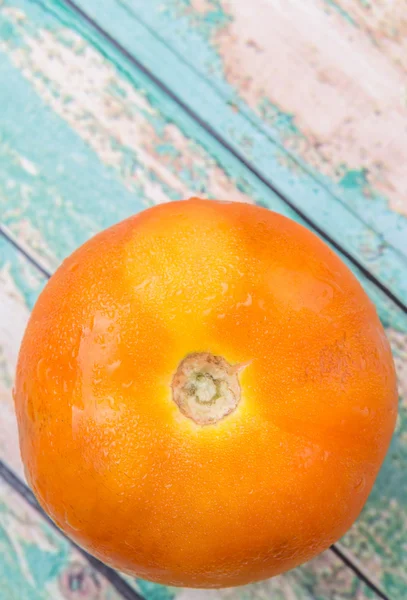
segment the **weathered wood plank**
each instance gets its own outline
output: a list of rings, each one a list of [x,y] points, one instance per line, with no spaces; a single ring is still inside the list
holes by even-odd
[[[399,69],[407,73],[407,5],[406,0],[336,0],[331,4],[342,11],[342,15],[362,31],[380,49],[381,53]]]
[[[11,600],[52,600],[66,599],[115,600],[120,597],[104,578],[90,566],[82,556],[59,534],[44,521],[8,486],[0,479],[0,549],[6,558],[0,565],[0,600]],[[3,318],[0,333],[0,421],[6,428],[0,431],[0,459],[9,461],[20,478],[24,478],[19,456],[16,424],[13,414],[11,388],[19,344],[32,305],[44,284],[44,278],[0,236],[0,313]],[[332,553],[328,551],[310,563],[285,575],[266,582],[238,589],[215,592],[192,592],[188,590],[175,590],[143,581],[124,577],[132,586],[150,600],[170,600],[175,597],[184,600],[220,600],[230,598],[260,600],[275,594],[282,600],[312,600],[339,596],[345,598],[349,595],[356,600],[367,600],[372,597],[368,589]]]
[[[81,28],[71,15],[59,15],[59,30],[53,34],[46,28],[55,22],[52,14],[28,3],[25,9],[30,18],[19,8],[24,0],[3,4],[4,32],[1,47],[10,59],[2,64],[4,80],[10,80],[10,87],[0,90],[0,103],[6,109],[0,116],[4,123],[4,161],[0,165],[9,179],[7,191],[3,194],[3,204],[23,192],[24,201],[17,211],[13,208],[4,216],[12,224],[19,216],[33,212],[28,196],[36,193],[36,171],[32,172],[33,157],[40,156],[46,165],[58,159],[53,169],[58,172],[65,168],[64,193],[56,200],[52,198],[54,173],[40,193],[42,208],[23,221],[25,226],[43,221],[43,232],[57,249],[62,234],[78,244],[85,239],[84,226],[91,224],[93,231],[144,206],[170,198],[185,197],[194,193],[215,197],[259,202],[294,218],[299,218],[278,196],[215,141],[142,73],[129,64],[108,45],[102,51],[110,57],[110,62],[104,61],[91,45],[84,43],[84,38],[90,38],[97,47],[105,41],[86,28],[81,37],[63,25]],[[346,240],[358,239],[368,265],[384,273],[388,284],[400,291],[407,285],[401,274],[405,263],[388,254],[389,247],[379,242],[372,232],[358,222],[346,223],[340,237]],[[83,223],[79,222],[72,207],[74,197],[77,204],[88,204],[89,215]],[[31,88],[19,75],[19,71],[31,82],[43,101],[33,96],[28,110],[25,98]],[[51,208],[61,215],[56,227],[46,216]],[[23,112],[30,129],[28,140],[20,124],[20,116]],[[8,137],[20,145],[18,156],[7,148]],[[27,242],[44,249],[44,244],[32,233]],[[73,132],[79,134],[84,143],[75,148]],[[63,118],[67,126],[49,113],[48,106]],[[47,117],[49,124],[48,134],[42,132],[42,122]],[[97,190],[97,198],[92,202],[87,189]],[[77,221],[74,229],[69,227],[68,214]],[[107,208],[103,212],[97,209],[99,202],[105,202]],[[81,168],[81,185],[77,186],[76,173]],[[114,64],[122,76],[116,83]],[[111,168],[107,171],[100,167],[98,159]],[[328,205],[320,214],[331,217]],[[11,87],[16,90],[11,103],[9,93]],[[42,134],[43,142],[39,148],[37,141]],[[106,201],[108,197],[116,199],[114,204]],[[18,177],[8,175],[19,172]]]
[[[146,78],[105,47],[99,38],[86,39],[92,34],[83,29],[82,36],[64,27],[66,23],[28,3],[24,12],[7,2],[0,11],[0,26],[2,33],[0,68],[2,80],[9,82],[7,88],[0,89],[0,155],[0,204],[5,219],[15,233],[49,265],[54,266],[67,254],[94,232],[148,204],[195,193],[211,196],[259,201],[291,217],[296,217],[276,196],[186,116]],[[404,585],[402,563],[407,525],[403,505],[406,496],[405,479],[397,463],[405,456],[407,427],[405,407],[391,452],[363,516],[344,540],[390,589],[395,589],[393,598],[401,598]],[[407,331],[405,318],[384,295],[360,275],[363,284],[376,302],[385,325],[392,330],[402,353]],[[370,533],[376,529],[389,548],[371,544]],[[382,505],[386,507],[386,523],[382,519]],[[390,529],[398,533],[392,537],[386,536]],[[316,581],[313,570],[309,578]]]
[[[344,235],[338,237],[346,247],[395,289],[394,274],[389,277],[376,265],[373,256],[384,256],[392,246],[407,256],[405,194],[407,184],[404,166],[407,155],[407,137],[396,133],[407,127],[407,115],[401,94],[404,79],[400,72],[348,22],[324,0],[300,1],[256,0],[255,5],[240,0],[233,2],[218,0],[151,0],[106,0],[103,11],[98,10],[98,0],[79,0],[79,5],[155,74],[191,108],[265,176],[271,178],[290,200],[334,236],[340,224]],[[371,229],[365,240],[359,229],[365,222]],[[404,298],[406,290],[397,289]]]
[[[11,393],[19,347],[30,311],[28,307],[32,306],[44,284],[44,279],[20,257],[16,255],[15,250],[0,237],[0,378],[0,458],[7,458],[7,463],[21,476],[23,472],[18,445],[18,437],[16,421]]]
[[[0,479],[0,549],[2,558],[0,562],[0,599],[5,600],[74,600],[80,598],[84,600],[120,600],[121,596],[86,560],[70,543],[48,525],[13,489]]]
[[[228,85],[267,125],[268,119],[279,122],[280,134],[293,137],[295,126],[304,133],[306,140],[292,140],[287,146],[334,180],[346,176],[344,170],[368,170],[366,186],[383,193],[396,211],[407,214],[406,188],[407,184],[403,166],[407,155],[407,144],[403,135],[394,135],[399,131],[405,131],[407,120],[402,88],[406,69],[406,0],[369,2],[361,0],[312,0],[305,5],[301,0],[258,0],[249,6],[244,1],[178,0],[143,2],[139,0],[118,0],[115,4],[127,6],[187,60],[191,60],[205,77],[217,84]],[[206,54],[185,51],[189,42],[194,43],[197,38],[206,48]],[[219,69],[212,69],[207,58],[211,52],[217,55]]]

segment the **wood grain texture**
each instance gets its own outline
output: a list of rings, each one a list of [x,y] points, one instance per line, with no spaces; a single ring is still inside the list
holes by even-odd
[[[106,0],[103,11],[98,10],[97,0],[78,0],[80,6],[156,75],[238,152],[266,177],[270,177],[281,191],[297,206],[334,236],[340,222],[343,234],[338,236],[344,246],[405,298],[405,290],[397,286],[407,254],[405,200],[407,184],[404,166],[407,155],[407,114],[404,95],[404,76],[395,65],[354,26],[344,11],[326,0],[315,0],[305,3],[300,0],[257,0],[253,3],[222,0]],[[387,263],[400,260],[401,272],[387,276],[375,262],[385,259],[386,252],[393,257]],[[365,223],[370,234],[364,240],[360,228]],[[389,247],[398,250],[393,255]]]
[[[406,136],[407,116],[405,92],[407,9],[405,0],[383,0],[372,2],[357,0],[315,0],[305,3],[300,0],[257,0],[250,4],[241,0],[190,0],[172,0],[144,3],[139,0],[118,0],[117,4],[126,5],[162,35],[170,46],[180,50],[184,44],[183,58],[194,61],[194,67],[216,84],[225,83],[267,124],[277,125],[288,149],[303,157],[306,162],[333,180],[345,184],[350,172],[359,172],[362,180],[365,171],[365,194],[383,193],[395,211],[407,215],[407,180],[404,167],[407,159],[407,145]],[[197,36],[218,58],[219,70],[214,71],[208,61],[195,60],[195,53],[184,51],[189,41],[193,45]],[[159,26],[171,19],[176,21],[171,28]],[[182,26],[186,21],[192,33],[186,35]],[[368,208],[369,203],[365,195],[361,205]],[[176,28],[185,35],[172,35]]]
[[[354,26],[359,28],[384,55],[399,69],[407,73],[407,0],[335,0],[333,5],[342,11],[342,15],[350,20]]]
[[[58,12],[57,16],[29,2],[3,2],[0,12],[0,77],[9,84],[0,89],[0,205],[2,216],[17,236],[51,268],[94,232],[150,204],[197,193],[204,195],[260,202],[298,220],[295,214],[274,194],[199,127],[146,77],[68,13]],[[406,479],[400,464],[407,459],[406,376],[403,370],[406,349],[407,325],[405,316],[372,284],[357,274],[375,302],[392,341],[401,379],[402,404],[397,433],[376,487],[362,516],[343,541],[376,576],[396,600],[403,598],[407,583],[404,570],[407,518],[404,507],[407,496]],[[332,557],[322,555],[321,562],[308,565],[279,581],[274,580],[264,588],[250,588],[243,597],[264,597],[271,589],[285,598],[363,598],[372,596]],[[43,282],[8,248],[5,286],[25,309],[23,322]],[[17,470],[18,457],[9,388],[14,368],[7,367],[1,406],[2,422],[6,423],[0,449]],[[12,315],[20,309],[14,308],[7,319],[3,355],[9,357],[0,363],[10,365],[16,352],[23,327]]]
[[[36,5],[17,0],[4,3],[3,13],[5,20],[2,46],[8,59],[3,65],[3,75],[17,91],[11,103],[7,88],[0,89],[0,103],[8,109],[0,117],[4,122],[4,139],[13,138],[15,145],[19,139],[21,159],[10,156],[0,166],[8,173],[20,173],[7,191],[7,198],[19,193],[21,175],[25,184],[24,199],[19,212],[30,211],[29,182],[36,180],[29,163],[40,153],[46,163],[57,160],[53,170],[65,169],[64,192],[68,200],[57,199],[60,206],[53,207],[52,177],[46,190],[41,192],[41,208],[32,215],[31,223],[44,222],[44,232],[49,237],[76,236],[77,245],[84,240],[83,227],[72,210],[72,197],[89,207],[89,217],[96,227],[109,225],[109,217],[115,214],[117,219],[154,202],[185,197],[191,194],[264,203],[270,208],[297,219],[297,214],[257,177],[228,152],[147,77],[127,61],[90,28],[82,28],[75,15],[52,3],[46,12]],[[383,274],[386,283],[403,298],[407,297],[407,283],[404,277],[404,261],[357,219],[338,221],[336,214],[332,219],[332,199],[326,198],[327,204],[317,210],[330,235],[340,229],[339,237],[345,247],[356,243],[360,249],[359,258],[374,272]],[[31,87],[18,75],[18,70],[33,85],[42,100],[34,97],[28,106],[24,99]],[[56,35],[51,35],[48,24],[53,22],[53,11],[57,11],[60,26]],[[115,205],[108,204],[104,212],[97,210],[98,202],[106,196],[115,198]],[[27,141],[19,116],[23,113],[30,124],[31,135]],[[45,217],[52,207],[62,215],[57,223]],[[85,142],[77,149],[71,150],[74,131]],[[123,75],[116,89],[111,83],[115,67]],[[47,252],[34,232],[28,243]],[[90,188],[97,190],[97,200],[91,205],[86,191]],[[65,222],[68,213],[77,221],[74,232]],[[102,49],[102,54],[95,52],[92,45],[81,47],[85,38]],[[74,178],[78,167],[84,180],[79,188]],[[62,127],[55,115],[63,117],[67,127]],[[98,158],[111,169],[105,170],[97,163]],[[42,132],[44,118],[51,128]],[[36,140],[44,134],[43,144],[39,147]],[[109,62],[100,62],[103,54],[109,57]],[[13,222],[16,213],[4,215]],[[116,178],[126,184],[121,188]],[[60,162],[69,162],[69,169]],[[49,106],[55,114],[49,115]],[[88,150],[90,146],[98,156]]]
[[[84,557],[65,539],[48,525],[13,489],[0,479],[0,549],[1,553],[0,570],[0,599],[8,600],[120,600],[122,596],[115,590],[103,576],[90,566]]]

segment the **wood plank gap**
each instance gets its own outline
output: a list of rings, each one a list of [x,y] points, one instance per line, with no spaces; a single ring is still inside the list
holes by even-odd
[[[17,239],[6,225],[0,222],[0,234],[20,253],[39,271],[48,279],[53,275],[46,267],[42,265],[40,260],[34,256],[31,250],[27,247],[26,247],[19,241]]]
[[[341,561],[353,571],[355,575],[369,587],[377,596],[383,600],[391,600],[389,596],[384,591],[380,586],[378,582],[374,579],[372,575],[367,572],[356,558],[343,548],[340,543],[331,545],[330,549]]]

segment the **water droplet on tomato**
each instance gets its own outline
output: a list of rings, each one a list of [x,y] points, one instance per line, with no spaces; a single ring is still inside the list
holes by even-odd
[[[112,364],[107,365],[106,370],[110,374],[117,370],[120,366],[122,361],[121,360],[117,360],[111,363]]]
[[[44,359],[42,358],[38,361],[36,371],[39,384],[40,383],[42,382],[44,375]]]
[[[354,487],[356,489],[354,490],[360,491],[364,489],[366,481],[364,475],[357,480],[357,481]]]
[[[79,266],[79,263],[75,262],[71,264],[68,268],[69,271],[72,272],[76,271]]]
[[[122,385],[123,388],[128,388],[133,385],[134,381],[132,380],[131,380],[127,382],[123,382]]]

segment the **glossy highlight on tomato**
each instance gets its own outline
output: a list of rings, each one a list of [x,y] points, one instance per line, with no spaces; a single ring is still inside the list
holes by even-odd
[[[15,389],[21,451],[27,477],[43,508],[66,534],[99,559],[124,572],[167,584],[195,587],[221,587],[239,585],[273,576],[312,558],[342,536],[361,512],[383,460],[395,425],[397,394],[392,356],[375,308],[352,273],[326,244],[302,226],[268,210],[243,203],[206,201],[195,198],[151,208],[95,236],[67,258],[50,280],[34,308],[20,350]]]

